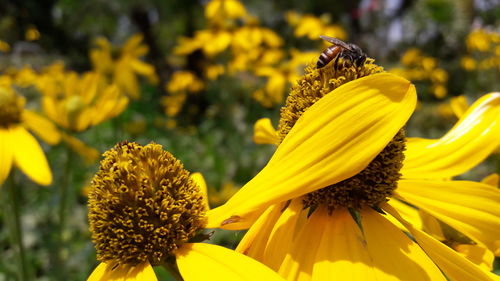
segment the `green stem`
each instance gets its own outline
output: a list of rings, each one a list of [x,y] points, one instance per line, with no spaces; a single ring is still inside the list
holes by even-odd
[[[59,221],[58,226],[58,234],[56,244],[56,267],[55,271],[60,281],[65,279],[64,260],[62,253],[65,248],[64,233],[66,226],[68,203],[70,199],[68,196],[70,192],[69,187],[71,184],[71,170],[73,154],[70,147],[66,145],[66,163],[62,177],[60,185],[60,196],[58,214]]]
[[[12,216],[10,225],[11,237],[14,243],[18,245],[19,280],[22,281],[29,280],[28,275],[28,269],[26,259],[26,253],[23,242],[23,236],[21,224],[20,201],[20,193],[14,179],[14,172],[12,171],[9,177],[7,186],[7,190],[9,194],[10,204],[12,208],[11,213]]]
[[[184,280],[179,271],[176,265],[166,262],[164,262],[160,265],[164,268],[169,272],[172,277],[173,277],[178,281],[184,281]]]

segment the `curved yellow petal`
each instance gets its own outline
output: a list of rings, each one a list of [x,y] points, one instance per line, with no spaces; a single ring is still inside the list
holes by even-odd
[[[20,169],[33,181],[41,185],[49,185],[52,181],[52,174],[48,162],[42,149],[37,141],[24,127],[18,126],[9,129],[10,133],[11,141],[13,152],[13,160],[16,166]]]
[[[445,135],[441,138],[433,141],[425,140],[423,144],[418,141],[414,141],[408,142],[405,157],[404,165],[401,171],[404,178],[445,178],[455,176],[463,173],[469,170],[482,161],[494,151],[500,144],[500,93],[492,93],[484,96],[473,104],[453,128]]]
[[[266,167],[241,189],[224,205],[209,212],[209,219],[208,223],[210,227],[219,227],[228,223],[227,218],[238,227],[245,225],[249,215],[256,217],[265,210],[267,206],[294,198],[335,183],[355,175],[367,166],[375,156],[379,153],[404,125],[415,108],[416,102],[415,87],[406,79],[387,73],[380,73],[361,78],[345,84],[336,89],[319,100],[302,115],[280,145]]]
[[[136,266],[121,265],[120,266],[113,262],[107,263],[103,263],[105,262],[99,264],[86,281],[156,281],[158,280],[154,271],[151,265],[147,262],[142,263]]]
[[[413,237],[427,254],[439,267],[446,275],[451,280],[483,281],[490,280],[498,280],[498,277],[491,273],[477,266],[467,259],[450,248],[424,232],[415,228],[409,223],[404,220],[388,203],[383,206],[384,210],[397,219],[409,230]]]
[[[409,280],[422,281],[447,280],[438,268],[422,250],[419,246],[410,239],[400,230],[381,215],[370,209],[361,210],[362,231],[346,209],[335,209],[331,215],[325,208],[320,208],[311,215],[298,238],[293,249],[288,254],[280,269],[280,274],[290,280],[331,280],[333,276],[335,280],[365,281],[388,280]]]
[[[422,229],[423,225],[423,222],[418,210],[419,209],[417,209],[394,198],[392,198],[389,200],[394,207],[402,216],[405,220],[410,221],[411,224],[420,229]],[[389,216],[387,219],[397,226],[402,230],[406,230],[402,224],[394,218],[393,218]]]
[[[276,222],[269,236],[262,262],[274,270],[279,270],[280,266],[288,251],[290,246],[295,240],[299,232],[303,227],[307,220],[307,210],[303,210],[302,200],[300,199],[294,199],[282,214]]]
[[[42,139],[46,142],[51,145],[55,145],[59,143],[61,139],[61,135],[54,123],[44,117],[33,112],[28,110],[24,110],[23,113],[24,125],[36,134]]]
[[[258,120],[257,120],[254,126],[254,128],[253,141],[257,144],[272,144],[276,145],[280,142],[277,132],[274,128],[269,118],[262,118]]]
[[[497,255],[500,254],[500,190],[491,186],[480,183],[468,181],[450,181],[400,180],[397,190],[397,195],[404,200],[424,210],[433,216],[471,238],[485,245]]]
[[[9,175],[12,165],[13,157],[13,147],[10,141],[10,133],[8,129],[0,128],[0,187]]]
[[[203,281],[207,280],[230,281],[253,281],[257,280],[276,281],[285,281],[278,274],[257,261],[242,254],[217,245],[202,243],[185,243],[176,253],[176,260],[180,273],[185,281]]]
[[[281,213],[281,209],[283,208],[282,204],[276,204],[269,207],[255,222],[247,232],[242,239],[235,250],[252,258],[261,262],[263,261],[267,242],[270,234],[276,222],[280,217]]]
[[[205,180],[202,174],[198,172],[194,173],[191,173],[190,178],[198,185],[203,196],[204,205],[206,206],[206,210],[208,210],[210,209],[209,205],[208,196],[207,185]]]

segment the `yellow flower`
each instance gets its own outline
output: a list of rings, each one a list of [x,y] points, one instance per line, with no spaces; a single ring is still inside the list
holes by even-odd
[[[35,41],[39,39],[41,37],[39,32],[35,26],[29,26],[26,30],[25,35],[25,39],[28,41]]]
[[[412,49],[408,49],[402,56],[401,59],[401,63],[406,66],[409,66],[418,64],[421,59],[422,55],[420,50],[416,48],[410,48]]]
[[[173,74],[170,80],[166,86],[166,90],[171,93],[182,92],[198,92],[204,88],[204,84],[193,72],[189,71],[177,71],[173,73]]]
[[[236,0],[212,0],[206,5],[205,10],[205,17],[210,20],[215,21],[226,19],[235,19],[244,17],[247,13],[245,8],[243,4]]]
[[[52,174],[44,153],[37,141],[28,131],[28,129],[34,132],[45,141],[50,144],[57,144],[60,140],[60,134],[52,123],[41,116],[31,111],[24,109],[25,101],[23,97],[19,96],[10,88],[0,86],[0,186],[8,176],[13,165],[17,166],[20,169],[33,181],[41,185],[49,185],[52,181]]]
[[[466,43],[468,50],[473,51],[478,51],[485,52],[489,50],[490,46],[490,37],[487,31],[483,29],[477,29],[468,34],[468,35],[466,39]]]
[[[454,97],[450,99],[450,105],[453,112],[457,118],[461,118],[465,113],[469,107],[469,105],[467,99],[464,95],[459,95],[461,96]]]
[[[103,122],[120,114],[126,107],[128,103],[128,98],[122,95],[119,90],[115,85],[105,85],[97,73],[86,73],[81,76],[73,72],[69,72],[58,78],[49,80],[42,85],[39,85],[39,89],[43,94],[42,102],[44,110],[48,117],[65,129],[77,132],[83,131],[90,127]]]
[[[477,62],[472,57],[468,56],[463,56],[465,57],[462,57],[460,62],[463,69],[468,70],[466,71],[471,71],[476,69],[477,67]]]
[[[299,37],[306,37],[312,40],[320,40],[319,35],[325,35],[343,40],[347,39],[347,35],[344,29],[339,25],[333,24],[329,24],[330,20],[328,14],[321,17],[317,17],[313,15],[309,14],[301,15],[295,12],[288,12],[286,16],[289,24],[294,27],[294,36]]]
[[[216,80],[219,76],[224,74],[225,73],[225,69],[224,65],[218,64],[214,64],[216,65],[211,65],[206,68],[204,73],[205,77],[206,77],[211,80]]]
[[[10,51],[10,44],[9,44],[6,42],[2,40],[0,40],[0,52],[2,52],[6,53]]]
[[[487,185],[469,181],[441,180],[464,173],[487,157],[500,143],[500,93],[488,94],[476,102],[447,134],[439,139],[406,138],[403,127],[416,107],[416,94],[414,86],[408,80],[381,71],[368,59],[364,66],[357,69],[349,66],[336,71],[328,65],[318,70],[311,65],[287,98],[287,106],[282,109],[279,127],[280,144],[267,165],[223,206],[209,211],[208,227],[221,227],[229,229],[241,229],[251,227],[239,246],[238,250],[266,264],[288,280],[329,280],[333,277],[342,280],[448,280],[492,280],[494,276],[418,228],[405,213],[407,204],[416,206],[459,232],[484,245],[495,254],[500,254],[500,191]],[[414,240],[410,239],[404,232],[410,233]]]
[[[283,280],[279,275],[256,261],[241,254],[219,246],[203,243],[194,243],[189,240],[203,240],[210,237],[202,232],[206,221],[205,213],[207,209],[206,198],[197,183],[183,167],[181,163],[159,145],[150,144],[143,147],[134,143],[122,142],[104,154],[99,172],[94,176],[89,193],[89,218],[90,228],[97,252],[97,259],[102,261],[87,280],[142,280],[146,281],[157,280],[152,266],[162,265],[187,281],[216,280]]]
[[[264,88],[260,89],[253,93],[253,97],[265,107],[270,107],[282,103],[288,85],[295,83],[302,73],[301,70],[305,64],[314,60],[317,56],[317,54],[310,52],[302,52],[295,50],[291,50],[291,59],[282,63],[276,67],[272,67],[265,65],[256,67],[254,71],[256,75],[260,76],[267,77],[267,82]]]
[[[140,96],[139,82],[137,77],[138,75],[146,77],[152,83],[156,83],[158,79],[156,76],[154,67],[150,64],[144,62],[140,58],[146,55],[148,51],[148,47],[142,43],[143,36],[139,33],[130,37],[119,50],[115,50],[111,44],[104,38],[98,38],[95,42],[95,48],[91,49],[90,56],[92,63],[96,72],[102,75],[111,77],[113,83],[117,85],[122,91],[134,99],[138,99]]]

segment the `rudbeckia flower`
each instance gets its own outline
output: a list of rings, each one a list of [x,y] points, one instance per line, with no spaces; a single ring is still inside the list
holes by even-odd
[[[157,144],[150,144],[143,147],[135,143],[122,142],[104,154],[100,169],[93,179],[89,192],[89,218],[90,228],[97,252],[97,259],[101,262],[87,280],[157,280],[152,266],[162,265],[180,280],[283,280],[278,274],[256,261],[244,255],[222,247],[210,244],[195,242],[205,240],[209,235],[202,233],[206,222],[207,203],[202,187],[198,185],[199,176],[192,177],[179,161]]]
[[[62,76],[39,87],[40,90],[43,94],[42,102],[44,110],[48,117],[65,129],[75,132],[80,132],[114,117],[123,112],[128,104],[128,98],[121,93],[116,85],[106,85],[97,73],[89,72],[80,76],[73,72],[67,72]]]
[[[407,138],[403,127],[416,107],[416,88],[406,79],[387,73],[367,59],[363,66],[355,66],[345,59],[337,69],[330,64],[322,68],[308,67],[305,75],[293,88],[281,113],[278,133],[280,144],[267,165],[223,206],[209,211],[208,227],[221,227],[229,229],[243,229],[252,226],[239,245],[238,250],[266,264],[288,280],[448,280],[494,280],[493,274],[479,267],[449,247],[422,231],[406,212],[416,206],[470,239],[498,254],[500,242],[500,192],[495,188],[478,182],[445,180],[463,173],[479,163],[500,144],[500,93],[489,94],[477,101],[448,133],[439,139]]]
[[[38,184],[43,185],[49,185],[52,181],[52,174],[46,158],[42,149],[37,141],[28,131],[28,129],[34,132],[45,141],[50,144],[57,144],[60,140],[61,136],[55,127],[50,121],[35,113],[24,108],[25,101],[24,98],[16,94],[10,87],[0,86],[0,186],[8,176],[13,165],[17,166],[20,169],[32,180]]]

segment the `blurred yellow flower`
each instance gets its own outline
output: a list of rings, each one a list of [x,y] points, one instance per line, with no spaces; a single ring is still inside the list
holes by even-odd
[[[205,75],[209,80],[216,80],[219,76],[224,74],[225,73],[225,69],[224,65],[219,64],[215,64],[207,67],[206,67],[204,76]]]
[[[90,127],[103,122],[120,114],[126,107],[128,103],[128,98],[121,93],[117,86],[113,85],[106,85],[105,83],[97,73],[88,72],[80,76],[76,73],[72,72],[68,72],[58,79],[48,80],[42,85],[38,86],[43,95],[42,100],[43,109],[47,116],[63,128],[76,132],[83,131]]]
[[[191,53],[199,49],[201,49],[207,56],[212,57],[228,49],[232,39],[232,35],[230,32],[223,30],[201,30],[195,32],[195,36],[192,38],[180,37],[178,45],[174,48],[174,53],[180,55],[186,55]]]
[[[146,55],[148,51],[148,47],[142,43],[143,37],[140,33],[132,36],[119,48],[112,46],[110,42],[106,39],[101,37],[95,40],[95,47],[90,50],[90,57],[95,71],[105,77],[109,77],[111,83],[115,84],[127,95],[134,99],[138,99],[140,96],[139,82],[137,76],[141,76],[145,77],[152,83],[157,83],[158,79],[156,75],[154,67],[150,64],[144,62],[140,58]]]
[[[290,26],[294,27],[294,36],[299,37],[306,37],[312,40],[320,40],[319,35],[325,35],[343,40],[347,39],[347,34],[341,26],[334,24],[330,24],[329,16],[325,15],[321,17],[317,17],[311,14],[302,14],[292,11],[286,13],[287,20]]]
[[[2,40],[0,40],[0,52],[2,52],[6,53],[10,51],[10,44],[9,44],[6,42]]]
[[[461,96],[457,96],[450,99],[450,105],[453,112],[457,118],[461,118],[465,113],[469,107],[469,104],[466,97],[463,95],[459,95]]]
[[[212,0],[205,6],[205,16],[208,20],[212,21],[216,21],[228,19],[236,19],[245,17],[247,14],[246,10],[243,4],[236,0]]]
[[[477,68],[477,64],[475,60],[471,57],[469,56],[465,56],[461,58],[460,63],[463,69],[468,70],[466,71],[471,71],[476,69]]]
[[[489,50],[491,42],[490,37],[490,35],[486,30],[482,29],[477,29],[469,33],[466,39],[466,43],[468,50],[473,51],[478,51],[485,52]]]
[[[267,65],[255,67],[254,73],[258,76],[265,77],[267,78],[267,82],[264,88],[259,89],[252,94],[253,98],[257,100],[262,105],[266,107],[271,107],[283,102],[285,92],[290,84],[295,83],[302,73],[303,66],[315,59],[317,55],[313,52],[302,52],[295,50],[291,50],[291,60],[280,63],[277,67],[265,66]]]
[[[170,81],[166,84],[166,90],[171,93],[182,92],[190,92],[192,93],[201,91],[204,87],[203,81],[198,78],[193,72],[189,71],[177,71],[172,74]]]
[[[40,39],[41,36],[39,32],[36,27],[31,25],[31,26],[28,27],[25,32],[25,39],[28,41],[35,41],[39,39]]]
[[[419,49],[415,48],[411,48],[407,50],[406,51],[403,55],[402,55],[400,60],[403,65],[408,66],[414,65],[418,63],[421,59],[421,52]]]
[[[27,129],[32,131],[45,141],[52,145],[57,144],[60,140],[60,134],[54,125],[50,121],[35,113],[24,108],[25,100],[9,87],[0,86],[0,186],[9,175],[12,166],[16,166],[33,181],[41,185],[49,185],[52,181],[52,175],[50,168],[43,151],[35,138],[29,133]]]

